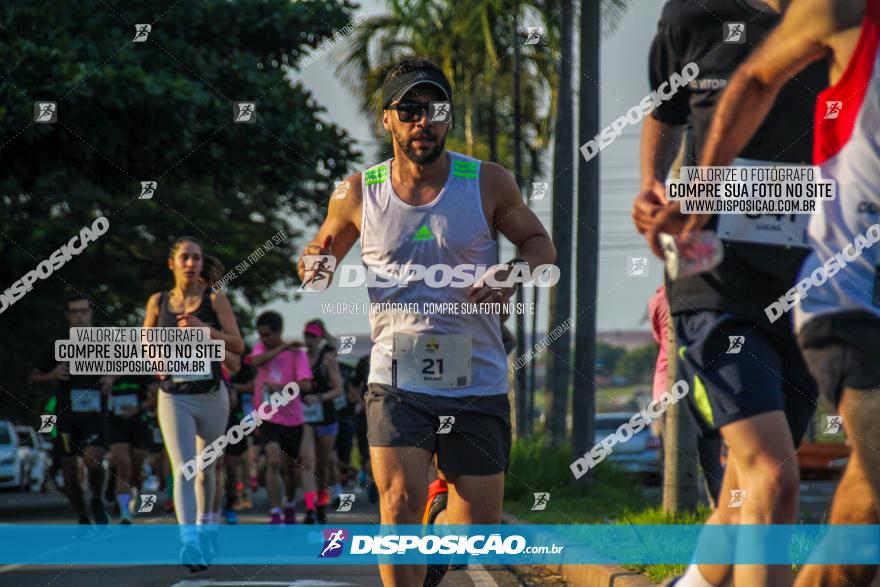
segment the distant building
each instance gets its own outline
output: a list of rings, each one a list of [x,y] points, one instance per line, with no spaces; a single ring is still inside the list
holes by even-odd
[[[613,331],[598,332],[597,337],[600,342],[613,346],[621,347],[629,351],[643,347],[654,342],[651,332],[647,330],[617,330]]]

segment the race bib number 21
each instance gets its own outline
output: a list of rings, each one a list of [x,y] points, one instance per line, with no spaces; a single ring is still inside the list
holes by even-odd
[[[472,341],[470,335],[418,335],[403,333],[396,333],[393,340],[392,363],[392,384],[403,389],[410,387],[440,389],[467,387],[471,380],[471,355]]]

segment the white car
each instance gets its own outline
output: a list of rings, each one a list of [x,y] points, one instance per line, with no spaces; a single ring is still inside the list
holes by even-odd
[[[24,464],[18,450],[18,440],[14,426],[11,422],[4,420],[0,420],[0,488],[21,488],[24,484]]]
[[[46,478],[50,467],[49,453],[44,447],[44,443],[32,426],[16,425],[15,429],[18,437],[19,446],[18,450],[24,465],[25,483],[31,492],[40,492],[44,490]]]

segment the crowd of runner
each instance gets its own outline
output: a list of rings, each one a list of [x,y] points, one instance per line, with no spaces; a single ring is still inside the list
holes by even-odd
[[[633,207],[634,224],[661,259],[668,256],[658,236],[683,238],[696,231],[711,233],[724,249],[723,261],[710,269],[679,277],[667,275],[668,320],[675,331],[678,377],[689,383],[688,405],[706,442],[701,455],[717,496],[744,489],[749,498],[736,509],[718,498],[708,524],[795,524],[798,505],[797,450],[820,394],[838,407],[855,450],[835,499],[831,522],[877,523],[880,498],[877,409],[880,303],[877,252],[865,250],[860,261],[838,266],[839,276],[809,294],[788,320],[767,321],[764,308],[872,227],[878,219],[863,202],[876,201],[880,182],[880,100],[880,0],[799,0],[783,18],[781,1],[667,1],[650,54],[651,87],[658,87],[690,63],[699,65],[700,75],[656,107],[643,126],[642,187]],[[282,316],[272,311],[261,314],[254,325],[260,340],[247,349],[227,298],[209,286],[222,276],[222,266],[192,237],[175,240],[166,258],[174,287],[149,296],[143,327],[210,328],[212,339],[225,341],[226,357],[200,376],[108,377],[73,375],[51,355],[32,373],[34,383],[54,383],[58,433],[54,444],[69,501],[81,523],[108,523],[104,493],[113,498],[121,523],[132,523],[132,493],[152,487],[169,491],[184,545],[180,560],[196,572],[211,562],[212,528],[250,506],[260,484],[268,491],[267,523],[326,523],[333,499],[357,477],[374,481],[383,524],[500,524],[511,435],[504,315],[370,315],[372,353],[352,366],[339,361],[336,341],[319,319],[306,323],[301,340],[284,341]],[[326,219],[299,259],[298,272],[304,286],[333,279],[326,260],[341,261],[359,240],[363,265],[380,275],[385,266],[482,264],[497,268],[498,281],[555,261],[555,247],[535,214],[524,205],[515,181],[502,167],[444,149],[452,117],[452,89],[441,68],[425,60],[407,58],[389,71],[382,89],[382,122],[393,139],[394,157],[348,177],[330,198]],[[742,215],[688,216],[666,198],[664,183],[686,135],[689,163],[708,165],[817,165],[838,183],[838,196],[811,216],[758,218]],[[367,286],[372,304],[507,302],[521,284],[494,286],[482,278],[470,288],[439,288],[415,280],[402,287]],[[791,570],[781,565],[695,564],[673,582],[679,587],[790,585]],[[248,437],[188,479],[182,466],[271,395],[295,383],[299,394]],[[798,577],[798,585],[867,585],[876,567],[807,566]],[[381,564],[385,585],[437,585],[447,568]],[[65,306],[68,326],[91,326],[91,302],[80,295]],[[497,238],[502,233],[516,248],[518,256],[499,266]],[[729,446],[726,468],[717,467],[719,437]],[[814,115],[839,97],[838,117]],[[86,468],[90,508],[79,480],[80,463]],[[731,337],[741,341],[742,352],[727,353]],[[712,546],[732,556],[737,544],[716,544]],[[746,23],[747,27],[722,31],[723,23]],[[361,462],[351,463],[355,439]],[[747,30],[748,42],[729,41]]]
[[[265,312],[255,321],[259,340],[241,362],[230,355],[218,371],[229,398],[229,409],[219,426],[224,431],[238,423],[273,392],[294,381],[303,394],[241,442],[229,445],[217,463],[211,513],[221,515],[227,523],[237,523],[237,511],[253,508],[253,493],[265,486],[270,507],[266,521],[273,524],[326,523],[327,506],[353,484],[372,488],[373,502],[377,499],[370,479],[364,399],[370,357],[361,357],[354,365],[336,361],[336,340],[318,319],[307,324],[303,340],[283,341],[283,320],[277,312]],[[159,390],[170,385],[153,377],[131,375],[112,377],[70,375],[67,363],[58,363],[50,352],[30,377],[34,383],[54,383],[53,395],[43,411],[57,416],[58,428],[51,433],[53,463],[59,474],[58,487],[65,492],[81,524],[107,524],[114,515],[123,524],[131,523],[139,508],[137,495],[166,493],[165,512],[175,512],[174,488],[188,482],[173,475],[168,454],[175,455],[182,438],[195,440],[197,435],[175,429],[179,417],[165,417],[168,434],[164,435],[157,401]],[[92,307],[88,297],[72,297],[66,301],[65,313],[70,327],[91,327]],[[85,468],[90,497],[88,509],[80,478]],[[295,507],[298,500],[305,504],[304,516],[298,520]],[[354,441],[358,445],[359,463],[351,464]],[[311,399],[323,393],[324,402]]]

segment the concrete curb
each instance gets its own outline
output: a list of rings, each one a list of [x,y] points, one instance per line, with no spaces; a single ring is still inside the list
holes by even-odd
[[[648,577],[635,571],[631,571],[616,565],[604,565],[600,564],[588,565],[545,564],[540,566],[555,574],[559,575],[572,587],[657,587]],[[513,515],[505,513],[502,517],[502,522],[506,524],[522,524],[527,523],[520,520]]]

